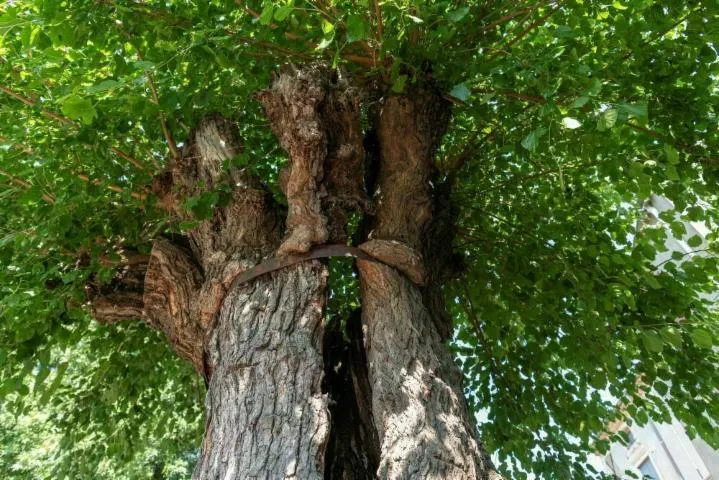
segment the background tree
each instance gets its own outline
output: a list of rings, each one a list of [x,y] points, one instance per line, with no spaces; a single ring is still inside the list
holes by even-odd
[[[714,3],[631,0],[608,2],[285,2],[173,1],[141,3],[13,0],[0,6],[0,319],[0,387],[3,419],[1,471],[12,478],[181,477],[194,466],[202,433],[204,384],[207,351],[168,323],[123,321],[147,311],[144,269],[204,248],[208,222],[234,205],[235,187],[258,192],[280,223],[255,223],[262,240],[252,255],[269,256],[280,244],[282,218],[275,204],[297,201],[306,190],[278,174],[290,159],[307,158],[357,167],[357,151],[367,152],[366,172],[375,202],[394,187],[381,160],[404,154],[420,177],[403,184],[412,194],[377,207],[355,199],[322,203],[333,242],[348,205],[351,242],[356,246],[373,230],[423,253],[431,287],[418,287],[381,263],[359,260],[362,293],[350,261],[305,262],[251,281],[274,292],[294,280],[313,279],[293,312],[329,296],[323,316],[304,315],[325,333],[324,363],[334,367],[340,357],[362,366],[356,309],[362,304],[365,326],[379,318],[406,318],[388,307],[376,282],[392,285],[408,305],[425,306],[405,317],[440,319],[427,345],[449,332],[438,313],[443,303],[454,324],[450,342],[464,374],[465,395],[477,416],[486,451],[498,453],[499,469],[521,479],[525,470],[546,478],[582,478],[587,453],[608,446],[600,435],[609,421],[628,413],[638,422],[675,416],[717,448],[717,316],[704,294],[716,291],[717,260],[713,255],[676,257],[659,271],[651,265],[667,236],[666,228],[637,228],[651,193],[671,198],[677,208],[663,217],[675,237],[685,234],[676,213],[716,230],[719,132],[717,122],[719,8]],[[319,86],[332,108],[316,110],[327,147],[325,157],[301,156],[312,149],[297,143],[276,82],[319,62],[343,73],[320,75]],[[327,458],[382,466],[386,451],[353,459],[348,438],[362,434],[334,423],[325,435]],[[228,265],[208,256],[178,265],[205,299],[219,298],[208,279]],[[329,368],[322,388],[336,400],[355,392],[346,379],[364,374]],[[416,232],[417,222],[395,223],[403,211],[422,211],[423,194],[431,199],[431,226]],[[204,177],[184,178],[178,165],[194,158],[215,159]],[[375,385],[373,402],[391,401],[394,384],[411,379],[411,372],[388,368],[395,375],[386,392]],[[242,139],[213,157],[198,138]],[[311,392],[323,358],[292,356],[305,364]],[[713,252],[715,233],[707,239],[686,238],[688,245]],[[360,394],[353,411],[334,413],[334,418],[364,418]],[[240,270],[252,264],[243,245],[233,244]],[[215,303],[192,312],[186,318],[213,318]],[[399,250],[386,258],[376,244],[369,254],[398,266]],[[369,445],[374,443],[372,422],[359,422]],[[377,378],[383,362],[370,360],[368,378]],[[160,293],[170,283],[159,273],[154,284]],[[342,108],[350,113],[346,124],[331,115]],[[347,157],[331,146],[355,145]],[[329,461],[326,475],[341,475]],[[194,363],[181,362],[170,346]],[[398,332],[413,338],[409,326]]]

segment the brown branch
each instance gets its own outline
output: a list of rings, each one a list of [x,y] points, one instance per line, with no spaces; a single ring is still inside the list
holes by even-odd
[[[0,169],[0,174],[10,179],[11,182],[27,190],[28,189],[32,188],[32,184],[20,178],[15,176],[8,172],[4,170]],[[55,199],[54,195],[43,193],[41,196],[42,200],[49,204],[55,204],[56,199]]]
[[[266,50],[271,50],[286,56],[296,56],[303,59],[311,59],[312,55],[282,47],[268,42],[259,41],[253,38],[240,35],[235,31],[227,29],[227,33],[234,35],[240,40],[249,44],[253,44]],[[373,55],[368,57],[351,53],[341,53],[340,56],[346,60],[364,67],[373,68],[383,65],[388,66],[391,62],[391,58],[386,58],[384,62],[377,61],[374,50],[370,48],[363,42],[357,42],[366,50]],[[309,50],[316,50],[317,44],[307,42],[302,45]],[[299,39],[299,36],[293,36],[292,40]]]
[[[176,142],[171,131],[168,127],[164,114],[161,112],[159,113],[161,129],[170,151],[171,158],[175,159],[179,158],[179,153]],[[149,69],[146,73],[147,82],[151,93],[153,103],[159,107],[160,107],[160,102],[154,75]],[[139,59],[140,60],[144,60],[143,56],[136,46],[136,53]]]
[[[106,189],[119,193],[125,193],[126,189],[114,184],[107,184],[102,181],[98,179],[92,179],[84,174],[77,174],[77,179],[78,178],[84,182],[93,184],[99,186],[105,185]],[[130,194],[132,198],[142,201],[146,200],[147,196],[145,193],[141,193],[132,191]]]
[[[354,54],[347,53],[340,54],[344,59],[362,66],[373,68],[377,67],[384,64],[383,62],[379,62],[374,58],[366,57]]]
[[[376,23],[376,28],[377,28],[376,32],[377,36],[376,40],[381,46],[383,36],[384,36],[382,16],[381,11],[378,0],[372,0],[372,3],[374,11],[374,15]]]
[[[163,113],[160,113],[160,122],[163,135],[167,141],[171,156],[174,159],[179,158],[179,153],[177,145],[172,133],[168,127]],[[153,99],[153,102],[159,107],[160,104],[153,72],[147,71],[146,76]]]
[[[485,26],[480,29],[481,32],[487,31],[508,21],[522,14],[529,13],[534,10],[540,6],[539,2],[538,4],[534,6],[521,9],[509,14],[502,17],[496,21],[489,24]]]
[[[32,148],[26,145],[18,144],[11,144],[10,147],[21,151],[27,154],[31,154],[34,152]],[[1,135],[0,136],[0,142],[8,142],[8,138]]]
[[[12,176],[9,172],[0,169],[0,174],[10,178],[15,184],[27,189],[32,187],[32,185],[24,180]],[[95,179],[90,179],[87,175],[81,174],[77,174],[76,177],[85,182],[97,185],[103,185],[102,181]],[[105,186],[110,190],[120,193],[124,193],[125,189],[116,185],[110,184]],[[131,197],[142,201],[146,200],[147,195],[143,193],[131,192]],[[28,154],[32,154],[33,150],[29,147],[21,145],[13,145],[13,148],[17,148]],[[55,199],[54,195],[48,194],[43,194],[43,198],[46,202],[54,204],[55,203]],[[126,155],[124,152],[117,150],[118,155]],[[5,140],[5,137],[0,136],[0,140]],[[115,150],[113,146],[113,152]]]
[[[203,280],[201,272],[193,261],[192,252],[160,236],[154,243],[144,279],[144,289],[142,296],[145,318],[148,324],[164,333],[173,349],[183,358],[190,361],[198,372],[207,379],[204,364],[203,347],[206,331],[200,320],[198,299]],[[216,301],[221,304],[222,296]]]
[[[121,150],[116,147],[111,147],[111,151],[120,157],[131,163],[134,166],[142,170],[145,170],[145,166],[143,165],[133,157]]]
[[[507,50],[518,42],[528,34],[540,26],[544,24],[546,20],[559,10],[559,1],[544,15],[531,24],[503,47],[503,50]],[[499,52],[489,56],[489,60],[493,59],[502,52]]]
[[[144,279],[148,268],[149,256],[143,258],[131,263],[124,264],[108,284],[99,284],[93,279],[85,286],[86,297],[90,302],[93,318],[98,322],[104,324],[112,324],[129,320],[141,319],[145,317],[143,296],[144,290]]]
[[[0,91],[1,91],[21,102],[27,106],[34,107],[36,106],[38,102],[28,97],[22,95],[4,86],[0,85]],[[68,118],[49,111],[43,108],[40,112],[43,116],[47,117],[64,124],[68,126],[75,126],[74,122]]]

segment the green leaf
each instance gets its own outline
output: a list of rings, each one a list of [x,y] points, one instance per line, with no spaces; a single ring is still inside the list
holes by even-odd
[[[679,153],[672,145],[665,143],[664,146],[664,151],[667,158],[668,163],[674,165],[678,164],[679,160]]]
[[[369,30],[367,25],[364,20],[363,16],[357,15],[350,15],[347,20],[347,41],[350,43],[368,38],[368,34]]]
[[[406,75],[398,75],[394,82],[392,86],[392,91],[396,93],[401,93],[404,89],[408,76]]]
[[[653,385],[654,389],[662,396],[663,396],[667,395],[668,391],[668,387],[665,383],[661,382],[655,382]]]
[[[153,62],[144,60],[142,60],[134,62],[134,66],[138,69],[148,71],[146,70],[151,70],[155,68],[155,64]]]
[[[274,5],[275,4],[271,3],[266,4],[261,13],[259,19],[259,23],[262,25],[270,25],[272,21],[273,17],[274,9]]]
[[[449,93],[449,95],[460,100],[465,102],[469,99],[471,95],[471,91],[468,89],[464,83],[460,83],[455,85]]]
[[[562,119],[562,123],[565,128],[571,129],[575,129],[581,127],[581,123],[577,120],[573,118],[569,117],[565,117]]]
[[[335,29],[334,25],[330,22],[323,18],[322,23],[322,30],[325,35],[332,33]]]
[[[546,133],[547,129],[543,127],[539,127],[533,131],[522,140],[521,145],[526,149],[530,151],[534,151],[538,145],[539,141]]]
[[[612,128],[615,124],[618,116],[618,111],[615,109],[608,109],[602,113],[598,122],[597,127],[598,131],[605,131]]]
[[[114,80],[109,79],[103,81],[96,85],[87,88],[86,91],[91,94],[99,93],[111,90],[121,85],[121,83]]]
[[[676,328],[672,327],[667,327],[669,328],[661,329],[660,333],[665,341],[670,344],[676,348],[681,348],[683,343],[681,334]]]
[[[712,348],[713,342],[712,335],[706,330],[702,328],[696,328],[691,331],[690,335],[695,345],[700,348],[708,349]]]
[[[584,95],[577,98],[570,104],[570,108],[579,108],[584,106],[589,101],[589,97]]]
[[[465,6],[458,9],[452,11],[447,14],[447,18],[451,21],[456,23],[462,20],[469,12],[470,8]]]
[[[420,18],[416,16],[407,14],[409,15],[406,16],[411,19],[414,23],[423,23],[424,21]]]
[[[282,22],[287,19],[294,9],[293,5],[289,4],[282,6],[274,11],[274,19],[279,22]]]
[[[621,111],[625,112],[628,116],[632,116],[640,119],[644,119],[648,118],[648,103],[641,103],[629,104],[621,103],[618,107]]]
[[[699,235],[695,235],[691,237],[686,242],[689,247],[695,248],[701,246],[703,242],[703,238]]]
[[[649,352],[658,353],[663,350],[663,341],[660,335],[656,332],[652,330],[644,330],[643,332],[642,341],[645,347]]]
[[[645,277],[645,281],[650,288],[655,289],[661,289],[661,285],[655,276],[651,274],[650,274],[646,276]]]
[[[91,124],[97,114],[90,100],[73,94],[65,97],[61,100],[61,110],[63,114],[72,119],[79,119],[85,124]]]

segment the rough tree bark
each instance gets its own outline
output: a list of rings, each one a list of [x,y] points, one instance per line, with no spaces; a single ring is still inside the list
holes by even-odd
[[[279,181],[288,201],[285,232],[284,212],[248,171],[225,166],[242,148],[233,123],[215,114],[202,120],[192,132],[181,153],[153,182],[159,205],[176,218],[191,219],[182,204],[188,198],[222,187],[228,198],[184,237],[156,238],[150,257],[125,266],[110,284],[92,290],[93,313],[98,321],[113,322],[139,317],[164,333],[177,354],[191,362],[207,383],[205,436],[193,478],[200,480],[268,478],[325,479],[499,479],[479,440],[462,392],[461,375],[445,343],[451,328],[442,312],[439,287],[449,267],[448,256],[434,252],[435,247],[451,240],[451,228],[438,223],[448,219],[433,183],[432,156],[448,122],[449,109],[430,87],[417,87],[408,95],[388,95],[376,123],[378,152],[365,152],[361,124],[360,93],[343,74],[318,64],[300,68],[285,68],[258,97],[290,162]],[[349,208],[368,215],[371,232],[359,248],[366,252],[358,263],[363,308],[349,319],[344,332],[339,324],[325,325],[323,320],[327,294],[327,269],[310,250],[314,244],[346,242],[345,225]],[[299,255],[299,263],[269,272],[240,283],[241,274],[274,256]],[[376,192],[371,202],[366,196],[364,165],[366,154],[376,154]]]
[[[418,285],[388,266],[359,260],[363,323],[372,397],[372,410],[381,445],[378,477],[389,479],[489,479],[500,478],[476,437],[476,429],[462,392],[461,374],[445,344],[446,328],[436,305],[428,305],[426,299],[436,294],[437,285],[427,285],[425,295]],[[385,100],[378,122],[379,161],[376,194],[377,211],[370,237],[400,244],[424,257],[425,276],[429,282],[442,277],[439,270],[448,267],[432,257],[441,253],[423,248],[433,242],[427,237],[441,232],[433,226],[439,205],[435,194],[432,156],[449,120],[448,104],[430,88],[417,87],[406,95],[391,96]]]

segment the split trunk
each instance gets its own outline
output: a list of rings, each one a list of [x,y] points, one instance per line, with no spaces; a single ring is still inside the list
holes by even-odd
[[[274,131],[291,162],[280,178],[288,202],[285,212],[246,170],[226,169],[226,162],[243,149],[232,122],[215,115],[206,118],[194,129],[182,153],[153,183],[160,205],[175,217],[186,218],[182,200],[225,185],[231,191],[223,205],[184,237],[157,238],[149,262],[129,265],[109,287],[97,292],[93,303],[96,319],[107,322],[142,315],[149,324],[163,331],[177,353],[191,362],[207,383],[205,434],[194,476],[197,480],[269,478],[324,479],[499,479],[476,434],[476,429],[462,392],[461,375],[446,345],[452,326],[442,308],[441,283],[453,274],[452,256],[445,253],[452,240],[451,209],[431,160],[449,119],[449,107],[430,85],[414,87],[410,93],[386,95],[369,117],[371,128],[363,133],[360,121],[361,91],[338,73],[320,65],[282,71],[268,89],[258,94]],[[343,252],[357,257],[362,307],[342,325],[325,322],[328,272],[317,251]],[[344,228],[349,210],[359,211],[365,217],[353,241],[360,249],[350,249]],[[316,247],[327,243],[343,245],[331,250]]]

